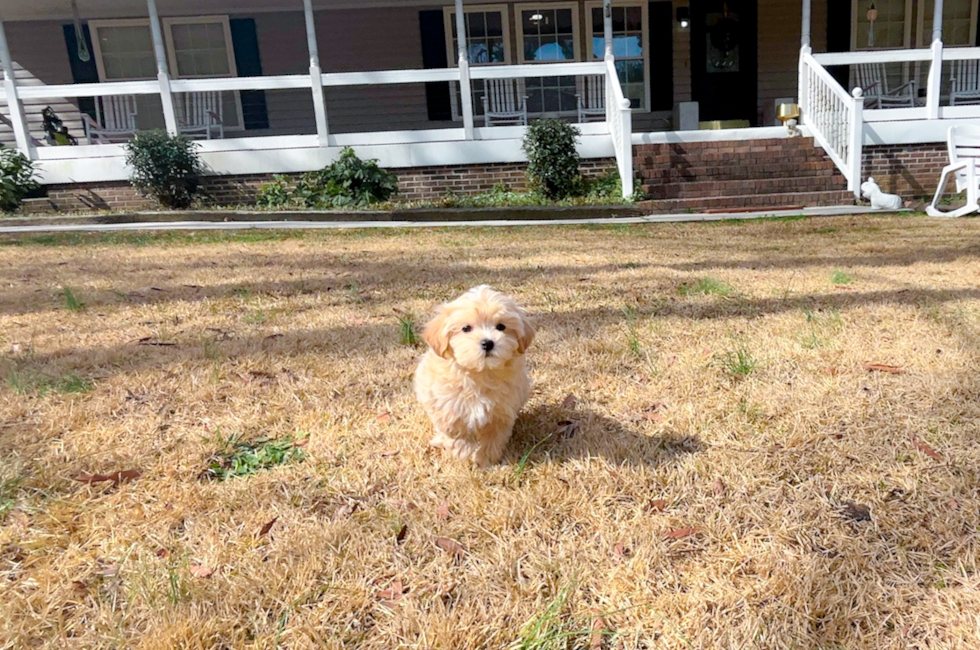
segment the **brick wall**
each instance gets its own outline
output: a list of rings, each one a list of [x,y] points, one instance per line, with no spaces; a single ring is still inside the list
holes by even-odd
[[[525,163],[495,163],[479,165],[435,166],[395,169],[399,185],[399,199],[406,201],[434,200],[451,192],[457,195],[472,195],[485,192],[500,184],[517,191],[526,189]],[[48,186],[48,198],[29,201],[24,210],[28,212],[111,210],[116,211],[152,210],[158,208],[154,201],[140,196],[127,181]],[[271,179],[271,175],[240,175],[209,178],[205,184],[209,204],[219,206],[251,205],[255,203],[259,187]],[[580,169],[585,176],[592,176],[615,169],[615,161],[611,159],[584,160]]]
[[[942,168],[948,163],[948,155],[945,142],[914,145],[890,145],[866,146],[863,151],[862,178],[873,177],[883,191],[898,194],[905,198],[931,196],[935,191]]]

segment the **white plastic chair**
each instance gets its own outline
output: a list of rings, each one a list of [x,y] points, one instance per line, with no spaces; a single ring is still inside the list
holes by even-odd
[[[179,105],[179,130],[183,133],[189,135],[203,135],[209,140],[216,136],[219,140],[224,137],[223,124],[223,105],[220,91],[208,91],[193,93],[183,93]]]
[[[950,81],[949,105],[955,105],[980,104],[980,60],[959,60],[952,62],[952,69]]]
[[[605,104],[605,75],[590,75],[582,78],[582,91],[576,94],[578,105],[578,119],[579,123],[605,121],[606,117]]]
[[[883,63],[856,64],[855,70],[857,85],[863,90],[866,107],[880,109],[884,108],[907,107],[914,108],[917,95],[917,85],[915,79],[893,89],[889,87],[886,71]]]
[[[524,126],[527,124],[526,95],[524,91],[523,80],[513,79],[486,79],[485,84],[485,92],[483,98],[485,126],[497,126],[510,125]]]
[[[137,132],[137,106],[135,96],[131,95],[103,96],[96,102],[98,119],[94,120],[89,114],[82,113],[83,128],[87,137],[92,144],[99,144],[125,141]]]
[[[936,217],[959,217],[979,210],[976,162],[980,155],[980,126],[964,124],[951,126],[948,133],[948,145],[950,164],[943,168],[935,196],[931,204],[925,209],[928,215]],[[938,205],[950,175],[955,177],[956,193],[967,191],[966,205],[947,212],[939,211]]]

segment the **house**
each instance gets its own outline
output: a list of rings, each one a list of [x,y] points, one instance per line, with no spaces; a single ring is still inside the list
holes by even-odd
[[[760,168],[799,150],[798,166],[776,166],[763,175],[785,194],[807,186],[813,155],[826,157],[820,172],[836,169],[835,189],[855,192],[861,176],[875,175],[886,189],[929,194],[943,161],[948,125],[980,117],[968,90],[977,90],[977,0],[604,0],[423,3],[419,0],[69,0],[5,0],[0,8],[0,59],[5,75],[0,97],[0,142],[21,148],[38,162],[43,182],[63,198],[83,191],[108,205],[127,177],[120,140],[134,129],[160,128],[187,132],[199,140],[206,164],[233,184],[252,188],[270,174],[308,171],[328,164],[345,145],[398,171],[404,191],[414,198],[487,186],[519,176],[524,117],[557,116],[582,122],[580,155],[598,167],[617,165],[628,191],[635,172],[650,181],[642,166],[667,165],[700,154],[699,173],[736,161],[738,155],[761,153]],[[807,139],[790,147],[775,115],[779,103],[798,102]],[[50,106],[78,139],[80,146],[50,146],[46,141],[40,111]],[[510,122],[492,122],[498,100],[515,110]],[[847,89],[862,85],[865,96],[855,98]]]

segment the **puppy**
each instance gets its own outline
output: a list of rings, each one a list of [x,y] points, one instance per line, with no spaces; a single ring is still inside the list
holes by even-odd
[[[524,354],[536,333],[524,310],[511,298],[484,285],[471,289],[452,302],[442,305],[424,330],[423,336],[429,347],[422,358],[414,376],[415,393],[433,424],[434,432],[430,445],[448,450],[455,457],[473,462],[481,468],[498,461],[511,434],[516,417],[529,396],[530,384]]]

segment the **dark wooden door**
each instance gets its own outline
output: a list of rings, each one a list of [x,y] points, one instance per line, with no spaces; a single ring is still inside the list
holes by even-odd
[[[757,90],[757,0],[691,0],[691,41],[692,89],[693,99],[699,102],[700,120],[748,120],[753,126],[758,122]]]

